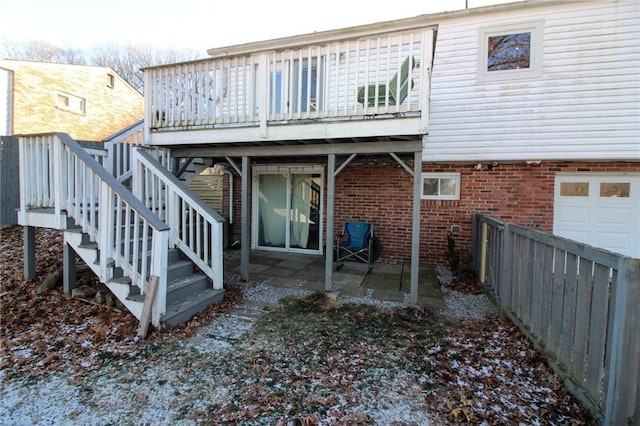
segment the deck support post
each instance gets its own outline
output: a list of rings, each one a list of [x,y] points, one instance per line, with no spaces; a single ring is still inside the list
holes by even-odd
[[[333,245],[334,231],[334,212],[335,190],[335,168],[336,154],[328,154],[327,179],[327,198],[326,221],[326,233],[325,256],[325,292],[333,292],[333,281],[334,249]]]
[[[27,280],[35,278],[36,274],[35,245],[35,227],[29,226],[23,226],[23,255],[24,279]]]
[[[413,204],[412,229],[411,263],[410,286],[410,303],[415,306],[418,302],[419,264],[420,232],[420,216],[422,180],[421,178],[422,162],[422,154],[419,150],[414,153],[414,171],[413,175],[414,179]]]
[[[240,272],[241,280],[248,281],[249,277],[249,261],[250,251],[249,228],[249,156],[242,156],[242,163],[241,188],[241,257]]]
[[[63,289],[64,293],[71,293],[75,287],[76,279],[76,264],[75,253],[70,244],[64,242],[63,251]]]

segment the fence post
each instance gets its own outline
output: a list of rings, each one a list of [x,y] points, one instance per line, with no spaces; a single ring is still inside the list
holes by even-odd
[[[488,226],[486,222],[482,222],[481,227],[480,252],[481,253],[480,258],[480,281],[483,285],[486,284],[486,279],[487,257],[487,244]]]
[[[611,356],[608,368],[608,387],[606,391],[606,400],[604,425],[621,425],[626,424],[639,416],[637,406],[640,369],[640,309],[640,259],[634,259],[621,257],[619,263],[616,286],[611,346]]]
[[[476,274],[479,274],[480,269],[478,256],[479,250],[478,239],[479,241],[478,229],[480,221],[480,213],[474,213],[472,217],[472,263],[473,269]]]
[[[498,299],[501,309],[512,308],[512,302],[511,297],[513,284],[512,280],[513,250],[514,239],[510,224],[504,221],[503,232],[502,250],[501,257],[501,270],[499,276],[499,282],[496,286],[498,295]]]

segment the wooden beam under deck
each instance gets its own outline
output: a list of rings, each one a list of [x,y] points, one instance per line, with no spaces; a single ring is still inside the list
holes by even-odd
[[[391,141],[344,143],[329,143],[264,146],[235,146],[213,145],[198,147],[177,147],[172,149],[172,157],[210,157],[214,158],[223,157],[270,157],[303,156],[353,154],[387,154],[391,152],[396,153],[407,153],[422,152],[422,141],[420,137],[415,140],[407,141]]]

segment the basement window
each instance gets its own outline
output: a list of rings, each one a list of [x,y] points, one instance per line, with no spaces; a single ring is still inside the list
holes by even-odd
[[[433,200],[460,200],[460,173],[422,173],[422,199]]]
[[[519,79],[537,77],[541,75],[542,67],[542,44],[543,24],[542,21],[480,29],[479,70],[479,81],[489,81]]]
[[[79,97],[69,94],[61,92],[56,92],[56,107],[60,109],[79,114],[85,114],[86,102],[84,98]]]

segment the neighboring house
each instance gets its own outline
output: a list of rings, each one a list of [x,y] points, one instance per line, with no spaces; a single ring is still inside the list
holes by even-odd
[[[143,115],[143,97],[110,68],[104,67],[11,60],[0,60],[0,136],[54,132],[63,132],[80,141],[100,142],[111,135],[141,119]],[[11,140],[3,137],[1,158],[3,171],[0,224],[16,223],[15,211],[18,206],[17,161],[13,152],[17,153],[17,147],[11,147]]]
[[[73,248],[138,318],[142,318],[142,296],[153,276],[159,277],[151,315],[153,324],[176,323],[207,303],[222,298],[222,216],[208,208],[179,180],[189,168],[222,176],[222,198],[219,179],[199,178],[190,185],[196,191],[216,190],[215,200],[225,211],[241,246],[241,278],[248,279],[250,249],[306,253],[319,256],[334,252],[335,238],[345,221],[370,221],[381,244],[381,261],[410,263],[410,301],[417,304],[419,265],[448,264],[448,237],[452,237],[464,262],[471,245],[472,214],[479,212],[640,258],[640,6],[636,0],[535,0],[417,17],[209,50],[210,59],[145,68],[144,143],[155,149],[133,149],[127,141],[122,158],[108,158],[109,164],[126,165],[113,178],[65,135],[21,139],[22,204],[18,222],[25,227],[25,276],[34,276],[33,226],[49,226],[65,230],[65,259],[70,260]],[[333,292],[333,255],[326,256],[325,289]],[[184,280],[202,283],[205,273],[213,288],[185,291]],[[183,311],[186,298],[201,304]],[[130,180],[133,193],[118,183]],[[74,280],[65,277],[66,291]],[[88,128],[105,120],[99,116]],[[44,167],[30,170],[32,162]]]
[[[143,115],[143,96],[132,87],[110,68],[105,67],[12,60],[0,60],[0,97],[2,104],[0,111],[1,135],[42,133],[54,131],[63,132],[80,141],[99,141],[141,119]]]

